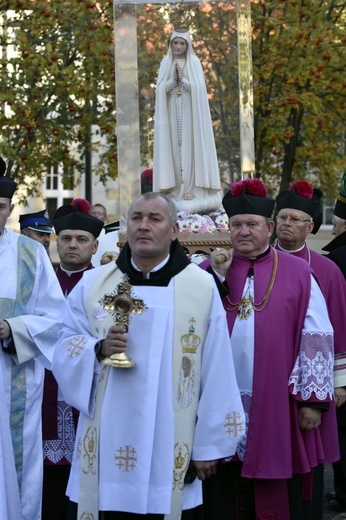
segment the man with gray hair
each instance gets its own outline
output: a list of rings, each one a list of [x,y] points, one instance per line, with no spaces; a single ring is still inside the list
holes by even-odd
[[[202,502],[201,481],[210,475],[217,459],[232,456],[243,433],[244,417],[235,375],[225,314],[213,278],[190,262],[177,239],[178,228],[175,204],[162,194],[149,192],[136,198],[129,207],[127,225],[127,241],[116,261],[86,272],[67,300],[70,311],[64,317],[64,326],[56,348],[53,371],[66,400],[81,411],[67,493],[71,501],[70,519],[89,517],[98,518],[99,511],[104,511],[107,519],[139,518],[179,520],[195,519],[196,509]],[[128,328],[128,319],[133,305],[134,313]],[[125,358],[125,350],[132,359]]]

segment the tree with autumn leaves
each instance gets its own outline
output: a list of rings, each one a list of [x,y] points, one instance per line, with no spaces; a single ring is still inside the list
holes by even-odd
[[[102,177],[116,177],[115,98],[112,1],[95,2],[90,0],[2,0],[0,10],[1,21],[0,28],[1,41],[0,116],[0,153],[8,159],[8,173],[22,185],[27,186],[27,195],[39,193],[43,174],[50,165],[62,165],[67,184],[72,173],[84,174],[84,161],[76,161],[76,155],[71,154],[71,143],[82,156],[90,145],[91,125],[97,125],[99,136],[104,138],[107,147],[101,148],[100,139],[94,138],[93,147],[100,152],[101,159],[97,173]]]
[[[256,146],[256,173],[275,189],[285,190],[295,180],[306,178],[321,188],[326,196],[334,198],[339,186],[341,175],[346,165],[345,154],[346,86],[345,75],[346,53],[346,2],[337,2],[333,0],[299,1],[287,0],[283,2],[271,0],[253,1],[252,10],[255,130]]]
[[[77,161],[70,151],[72,142],[81,157],[90,146],[91,125],[98,130],[99,139],[93,139],[92,151],[100,152],[100,161],[95,170],[101,181],[108,177],[115,178],[117,174],[113,13],[113,1],[75,0],[2,0],[0,7],[1,67],[0,90],[0,153],[8,159],[10,173],[33,194],[39,189],[44,171],[51,164],[62,164],[67,177],[72,170],[84,174],[84,161]],[[262,177],[274,191],[286,188],[293,180],[305,177],[317,183],[328,196],[335,196],[345,163],[344,155],[345,149],[345,3],[331,0],[299,1],[252,0],[255,135],[257,175]],[[239,174],[239,149],[235,2],[186,3],[193,12],[194,48],[204,67],[221,171],[227,172],[233,181]],[[150,165],[152,150],[148,138],[148,123],[154,115],[154,87],[159,63],[166,52],[171,28],[168,22],[169,4],[146,4],[138,8],[138,42],[141,151],[143,166]]]

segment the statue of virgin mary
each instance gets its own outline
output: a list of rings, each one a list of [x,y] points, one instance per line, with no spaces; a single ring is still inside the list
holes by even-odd
[[[153,179],[153,191],[162,192],[174,201],[178,211],[188,211],[192,213],[210,212],[219,209],[221,205],[221,184],[210,112],[204,76],[202,66],[193,49],[189,32],[175,30],[171,37],[168,53],[163,59],[159,69],[156,90],[154,138]]]

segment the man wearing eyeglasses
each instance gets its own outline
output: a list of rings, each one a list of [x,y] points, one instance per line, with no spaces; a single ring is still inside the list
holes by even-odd
[[[334,331],[334,338],[335,360],[334,371],[335,405],[339,407],[346,402],[346,372],[345,367],[346,357],[344,335],[344,326],[346,322],[346,283],[339,268],[329,259],[309,248],[305,242],[308,235],[317,233],[322,221],[322,207],[321,200],[322,192],[313,188],[311,184],[305,181],[296,181],[288,191],[281,192],[277,198],[277,209],[276,228],[277,240],[274,248],[302,258],[308,262],[315,274],[326,301],[329,315]],[[321,518],[316,511],[322,511],[321,506],[323,498],[323,466],[319,466],[315,471],[314,480],[314,519]],[[334,403],[332,403],[328,412],[324,412],[332,417],[335,413]]]
[[[323,506],[316,516],[310,515],[312,469],[322,460],[330,462],[338,458],[336,420],[334,415],[334,430],[325,421],[326,413],[333,396],[333,333],[324,299],[310,268],[305,261],[276,250],[268,245],[275,226],[271,216],[276,201],[267,196],[267,190],[261,179],[247,179],[233,184],[222,200],[223,206],[230,220],[230,239],[233,249],[213,251],[210,258],[199,265],[215,276],[227,315],[237,381],[243,401],[247,421],[244,439],[238,443],[236,457],[218,463],[216,473],[204,481],[204,520],[248,520],[273,518],[283,520],[317,520],[322,516]]]

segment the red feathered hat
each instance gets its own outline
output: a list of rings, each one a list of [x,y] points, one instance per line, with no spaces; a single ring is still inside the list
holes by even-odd
[[[98,237],[103,227],[104,223],[95,217],[89,214],[90,208],[90,203],[85,199],[74,199],[71,204],[64,205],[58,208],[53,218],[53,224],[57,235],[63,230],[68,229],[81,230],[90,232],[96,238]]]
[[[306,213],[312,217],[314,223],[314,227],[311,234],[316,234],[322,222],[322,218],[323,210],[321,200],[323,194],[321,190],[313,188],[313,187],[308,181],[297,181],[291,186],[290,190],[284,191],[279,194],[276,200],[277,204],[277,210],[286,209],[294,209],[302,211]]]
[[[261,180],[256,178],[257,179],[247,179],[232,184],[229,192],[227,192],[222,201],[223,206],[226,212],[229,217],[239,214],[254,214],[270,218],[275,204],[275,201],[267,196],[267,188]]]

